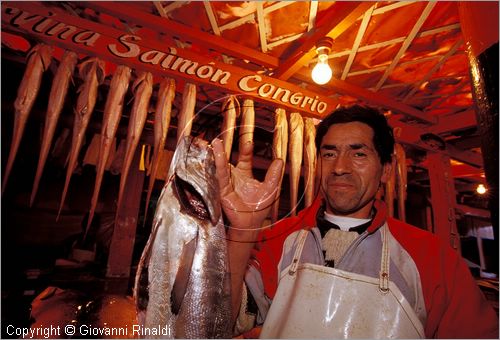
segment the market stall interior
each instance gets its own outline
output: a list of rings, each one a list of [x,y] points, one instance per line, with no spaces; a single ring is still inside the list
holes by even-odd
[[[481,70],[493,74],[487,94],[477,90],[481,75],[473,70],[473,38],[467,36],[464,17],[472,13],[465,3],[409,1],[393,2],[196,1],[194,2],[2,2],[2,320],[29,326],[29,306],[34,297],[51,285],[93,296],[108,294],[130,294],[137,264],[150,232],[155,209],[175,147],[182,136],[191,134],[209,141],[216,137],[223,138],[233,163],[244,138],[254,139],[254,175],[261,180],[274,157],[288,158],[282,182],[280,198],[268,219],[272,221],[293,214],[310,204],[310,195],[300,196],[313,188],[310,170],[314,161],[307,146],[315,125],[338,105],[367,104],[384,111],[395,131],[397,164],[393,180],[380,194],[388,203],[390,213],[448,241],[467,261],[481,288],[498,310],[498,90],[498,20],[481,24],[485,42],[493,39],[493,48],[484,50]],[[485,101],[491,102],[488,113],[482,113]],[[475,190],[481,185],[485,192]]]

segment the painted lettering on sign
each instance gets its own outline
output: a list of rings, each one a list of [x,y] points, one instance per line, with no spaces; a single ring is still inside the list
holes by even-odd
[[[284,106],[290,109],[308,113],[314,117],[322,117],[332,107],[334,102],[328,98],[323,98],[294,84],[263,75],[255,74],[235,66],[212,60],[189,51],[171,46],[165,46],[164,42],[147,39],[135,34],[124,34],[119,30],[77,17],[72,16],[57,9],[45,7],[37,3],[25,4],[2,2],[2,28],[34,36],[43,41],[56,44],[62,48],[73,49],[79,52],[97,56],[117,64],[121,63],[155,72],[161,72],[188,80],[248,95],[260,100]]]

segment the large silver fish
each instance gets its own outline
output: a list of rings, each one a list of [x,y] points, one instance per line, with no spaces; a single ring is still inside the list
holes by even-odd
[[[173,157],[168,175],[168,179],[158,201],[151,234],[140,260],[135,281],[134,295],[138,311],[138,322],[148,329],[168,329],[170,334],[160,334],[159,337],[192,338],[228,338],[232,337],[230,281],[225,233],[222,217],[219,190],[217,184],[213,151],[205,140],[186,136],[180,140]]]

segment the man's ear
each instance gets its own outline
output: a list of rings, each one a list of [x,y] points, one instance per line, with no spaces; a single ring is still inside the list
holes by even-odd
[[[394,154],[392,155],[391,156],[391,162],[390,162],[383,164],[382,174],[381,179],[381,183],[386,184],[389,179],[390,178],[392,169],[394,169],[396,165],[396,159]]]

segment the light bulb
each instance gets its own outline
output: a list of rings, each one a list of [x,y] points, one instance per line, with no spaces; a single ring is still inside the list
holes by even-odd
[[[486,188],[483,184],[479,184],[476,189],[477,193],[481,194],[481,195],[486,193],[487,189]]]
[[[320,54],[318,57],[318,62],[314,67],[312,71],[311,76],[314,82],[320,85],[326,84],[332,77],[332,71],[328,63],[328,58],[327,54]]]

